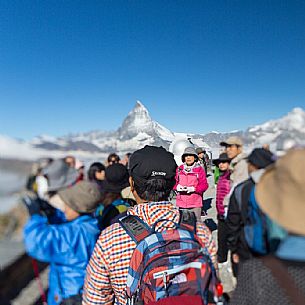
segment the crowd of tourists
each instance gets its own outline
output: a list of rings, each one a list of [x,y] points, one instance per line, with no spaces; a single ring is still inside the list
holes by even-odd
[[[105,162],[95,162],[86,167],[84,163],[72,156],[59,159],[46,159],[41,161],[27,181],[28,192],[22,198],[30,216],[24,228],[24,240],[27,253],[33,258],[50,264],[48,297],[47,305],[77,305],[174,304],[192,305],[217,304],[294,304],[298,305],[305,304],[305,190],[304,186],[305,158],[305,148],[296,147],[287,151],[284,156],[278,157],[266,147],[255,148],[248,154],[244,153],[242,139],[234,136],[220,142],[218,158],[209,159],[206,149],[189,144],[180,157],[181,165],[177,165],[173,154],[162,147],[146,146],[121,158],[117,153],[110,154]],[[204,210],[205,193],[209,187],[212,191],[215,183],[215,207],[217,211],[217,236],[216,241],[205,220],[208,212]],[[222,271],[227,268],[232,269],[231,275],[237,284],[231,291],[224,291]]]

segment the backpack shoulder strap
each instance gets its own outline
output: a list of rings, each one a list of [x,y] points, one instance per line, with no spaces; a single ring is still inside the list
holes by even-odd
[[[254,184],[253,180],[251,179],[249,179],[237,185],[234,189],[234,194],[237,202],[240,209],[241,211],[243,204],[243,202],[246,197],[247,201],[249,197],[252,189],[252,187]]]
[[[192,233],[196,233],[196,217],[194,213],[187,210],[179,210],[180,214],[179,227],[183,229],[185,229],[192,232]]]
[[[151,230],[147,224],[137,216],[131,215],[127,215],[119,219],[119,222],[123,228],[127,233],[136,243],[137,244],[146,237],[151,234]]]
[[[241,213],[242,222],[245,223],[247,218],[249,201],[250,199],[251,191],[252,191],[254,186],[255,186],[254,182],[250,177],[249,179],[236,186],[234,190],[234,195],[238,205],[240,213]]]
[[[269,255],[261,258],[261,259],[263,263],[271,272],[273,276],[283,291],[293,304],[297,305],[301,305],[304,304],[305,296],[296,284],[295,281],[289,273],[286,267],[281,261],[281,260],[273,256]]]

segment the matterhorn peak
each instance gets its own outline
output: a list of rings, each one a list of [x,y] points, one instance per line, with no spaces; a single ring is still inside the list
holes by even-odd
[[[136,102],[135,109],[137,107],[138,108],[142,108],[146,110],[148,110],[146,108],[140,100],[137,100]]]
[[[166,139],[169,137],[173,137],[172,133],[164,127],[152,120],[150,116],[148,111],[141,101],[137,100],[135,105],[123,122],[121,126],[118,130],[119,138],[123,140],[130,139],[139,135],[141,133],[143,137],[150,136],[158,136],[162,138],[165,137]]]
[[[150,120],[152,119],[150,117],[147,109],[140,100],[137,100],[135,105],[133,109],[129,112],[128,116],[131,116],[135,114],[135,113],[139,114],[137,116],[137,118],[142,115],[141,114],[145,116]]]

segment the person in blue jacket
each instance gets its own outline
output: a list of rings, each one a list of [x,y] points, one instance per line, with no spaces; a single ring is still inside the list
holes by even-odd
[[[81,304],[83,286],[87,265],[99,234],[98,222],[92,215],[97,205],[101,200],[101,192],[96,184],[88,181],[83,181],[69,188],[59,191],[58,194],[64,205],[64,212],[67,222],[59,224],[49,224],[47,217],[42,215],[39,203],[35,200],[28,200],[24,201],[28,209],[31,216],[24,229],[24,237],[25,247],[28,254],[38,260],[50,263],[48,305]]]

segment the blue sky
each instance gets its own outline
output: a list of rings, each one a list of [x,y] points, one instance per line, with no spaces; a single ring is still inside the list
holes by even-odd
[[[305,107],[305,1],[260,0],[220,1],[135,1],[42,1],[24,1],[2,0],[0,6],[0,134],[27,139],[40,134],[63,135],[72,132],[87,131],[95,129],[112,130],[117,129],[138,98],[148,108],[152,117],[171,130],[203,133],[212,130],[227,131],[240,129],[282,116],[295,107]]]

